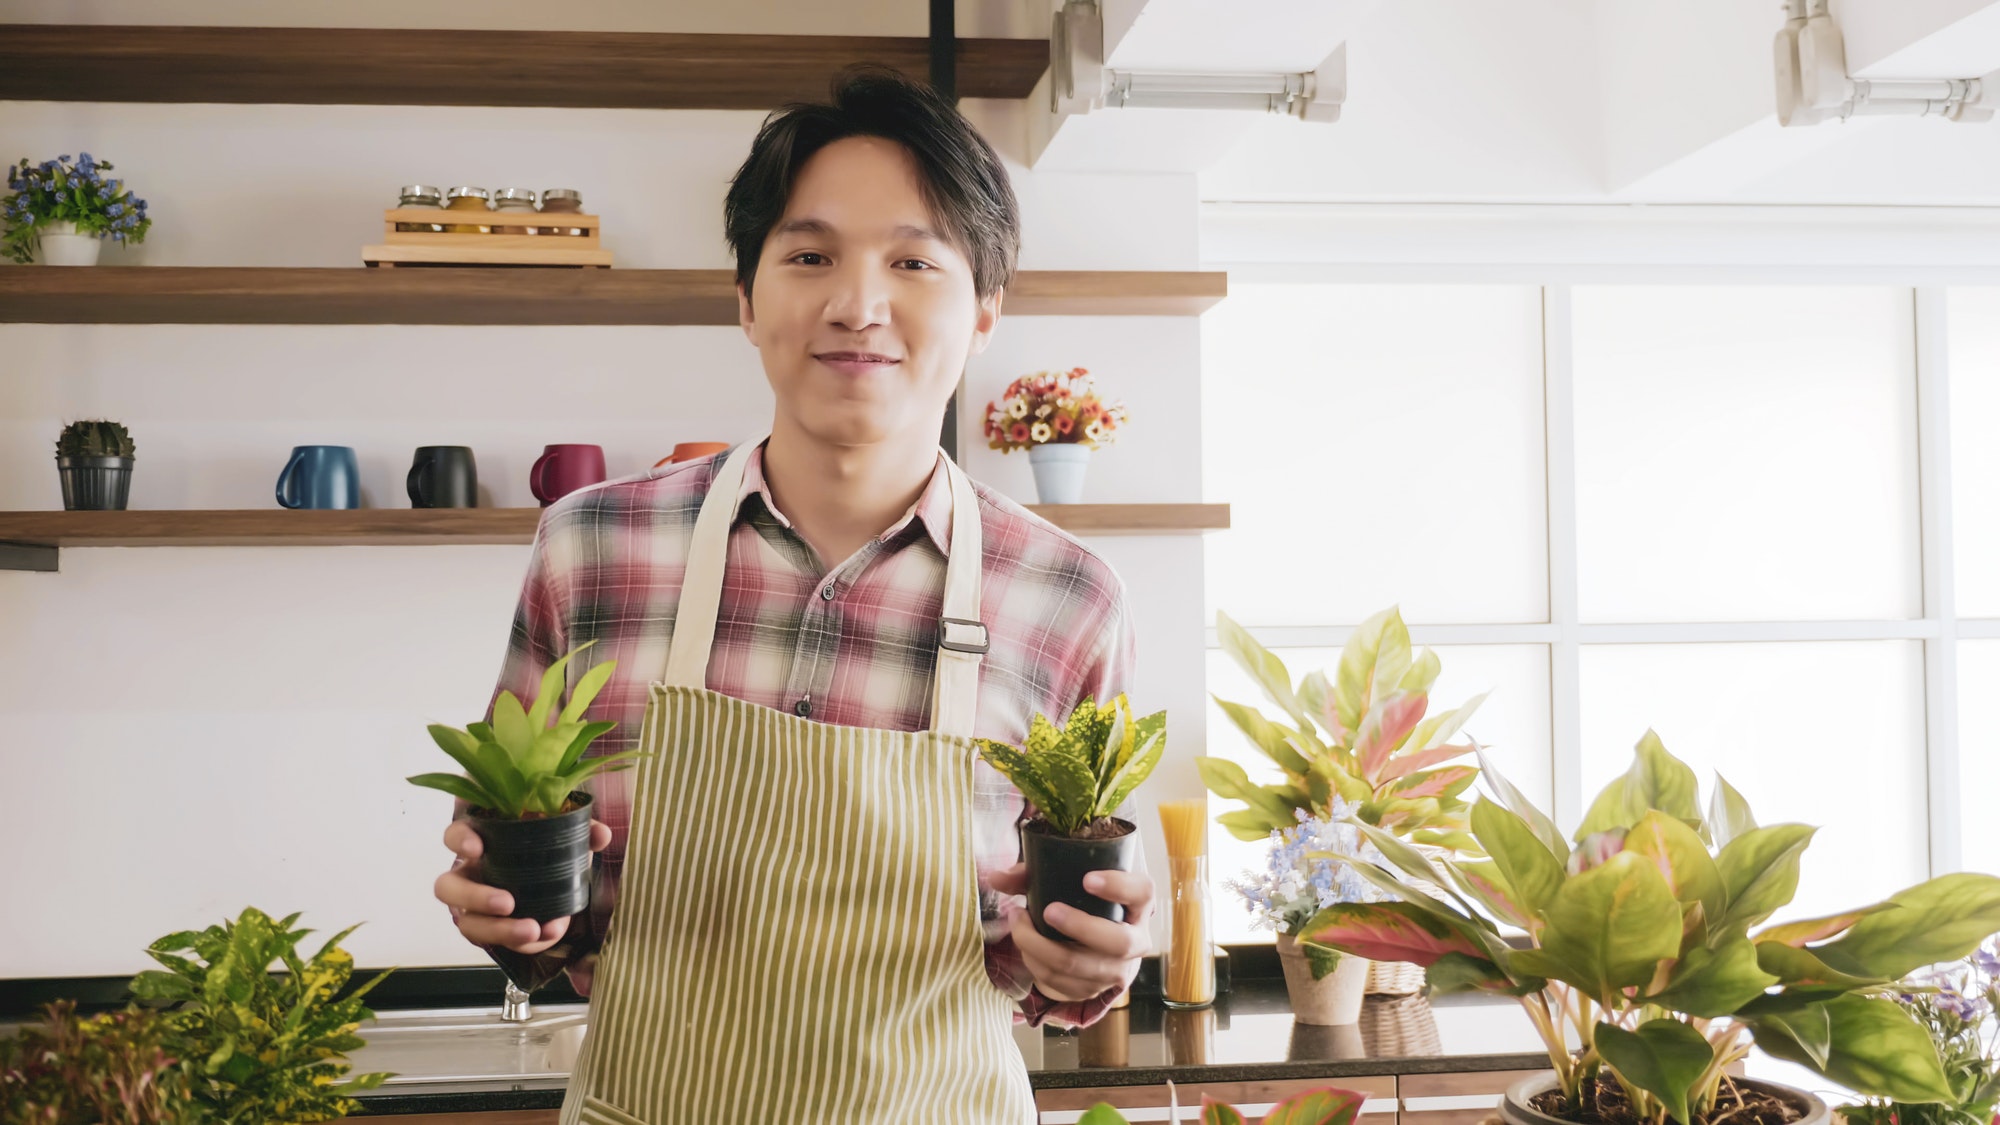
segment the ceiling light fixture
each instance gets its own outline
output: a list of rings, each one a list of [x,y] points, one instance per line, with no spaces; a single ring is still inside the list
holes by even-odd
[[[1306,121],[1330,123],[1338,120],[1346,92],[1345,44],[1310,72],[1156,72],[1113,69],[1105,66],[1102,11],[1096,0],[1068,0],[1054,14],[1051,38],[1051,111],[1060,114],[1081,114],[1104,108],[1146,108],[1259,111],[1290,116]]]
[[[1974,79],[1858,79],[1847,75],[1843,36],[1828,9],[1828,0],[1785,0],[1786,21],[1773,42],[1779,124],[1794,127],[1860,116],[1939,116],[1955,122],[1971,123],[1991,120],[2000,104],[2000,70]]]

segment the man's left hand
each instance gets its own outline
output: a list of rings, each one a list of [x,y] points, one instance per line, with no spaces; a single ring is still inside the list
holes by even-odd
[[[1128,988],[1143,958],[1154,950],[1148,923],[1154,902],[1154,883],[1144,872],[1093,871],[1084,877],[1084,890],[1107,901],[1121,904],[1127,909],[1125,922],[1113,922],[1055,902],[1048,905],[1044,916],[1051,927],[1074,939],[1074,944],[1058,942],[1041,935],[1025,909],[1015,913],[1010,932],[1040,992],[1052,1000],[1067,1002],[1092,999],[1110,989]],[[1025,864],[1017,864],[992,876],[992,888],[1006,894],[1026,894],[1027,884]]]

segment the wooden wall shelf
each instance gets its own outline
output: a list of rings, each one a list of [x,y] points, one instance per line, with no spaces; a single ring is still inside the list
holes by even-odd
[[[511,106],[677,109],[772,109],[791,101],[823,99],[832,75],[851,62],[881,62],[918,76],[928,73],[928,39],[921,37],[881,37],[530,31],[0,24],[0,100],[204,103]],[[956,50],[956,78],[960,97],[1026,98],[1047,68],[1049,48],[1045,39],[959,39]]]
[[[726,270],[556,269],[449,267],[381,269],[347,268],[132,267],[0,267],[0,323],[191,324],[666,325],[734,325],[739,322],[732,273]],[[1003,315],[1198,315],[1227,295],[1227,274],[1219,271],[1038,271],[1018,273],[1004,300]]]
[[[0,511],[0,569],[53,570],[62,547],[289,546],[372,546],[530,544],[542,511],[538,508],[484,508],[480,509],[238,510]],[[1030,507],[1035,513],[1078,536],[1191,534],[1228,529],[1230,508],[1225,504],[1082,504]]]

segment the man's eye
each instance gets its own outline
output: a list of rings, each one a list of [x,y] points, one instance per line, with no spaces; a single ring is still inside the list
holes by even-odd
[[[934,268],[930,264],[919,259],[904,259],[903,264],[907,266],[914,266],[919,267],[924,270],[928,270]]]
[[[815,252],[803,252],[794,256],[791,260],[796,262],[808,258],[812,258],[817,259],[823,257]],[[813,263],[804,263],[807,264],[815,264]]]

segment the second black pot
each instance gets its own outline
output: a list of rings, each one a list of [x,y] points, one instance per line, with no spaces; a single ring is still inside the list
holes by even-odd
[[[1123,830],[1121,835],[1096,839],[1073,839],[1052,834],[1044,821],[1030,820],[1021,830],[1028,885],[1028,909],[1038,932],[1053,940],[1072,944],[1074,940],[1046,923],[1043,908],[1057,901],[1084,912],[1116,922],[1125,921],[1125,906],[1105,900],[1084,890],[1083,877],[1090,872],[1104,870],[1131,871],[1138,860],[1139,840],[1134,824],[1112,817],[1112,823]]]
[[[515,905],[509,917],[546,921],[578,914],[589,905],[591,795],[577,790],[569,798],[581,802],[580,806],[555,817],[519,820],[490,817],[478,809],[471,810],[467,818],[482,841],[481,882],[512,893]]]
[[[65,510],[126,510],[134,458],[110,456],[71,456],[57,455],[57,462]]]

